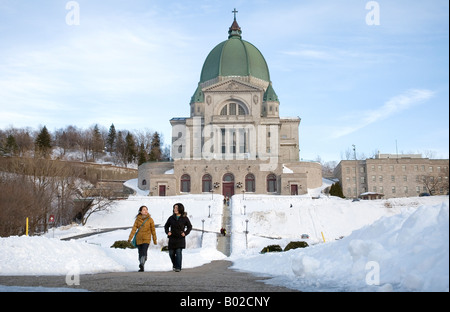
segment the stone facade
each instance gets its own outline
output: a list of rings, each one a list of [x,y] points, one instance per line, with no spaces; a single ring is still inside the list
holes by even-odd
[[[449,164],[449,159],[434,159],[422,158],[421,155],[405,155],[379,154],[374,159],[358,160],[344,160],[339,163],[335,170],[335,175],[341,183],[344,196],[351,198],[369,193],[376,194],[382,194],[384,199],[400,197],[412,197],[417,196],[422,193],[432,193],[435,195],[444,195],[448,194]]]
[[[251,44],[241,39],[239,26],[235,20],[229,32],[229,40],[223,42],[214,48],[208,56],[203,67],[200,81],[190,103],[190,117],[173,118],[170,122],[172,126],[172,157],[174,161],[169,163],[145,163],[139,167],[139,188],[150,191],[150,195],[170,195],[212,193],[221,194],[229,197],[240,193],[296,195],[305,194],[308,188],[316,188],[322,185],[321,165],[319,163],[299,161],[299,133],[300,117],[279,118],[280,103],[269,79],[268,67],[261,53]]]

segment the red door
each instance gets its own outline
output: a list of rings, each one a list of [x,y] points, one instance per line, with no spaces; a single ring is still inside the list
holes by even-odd
[[[223,196],[230,198],[234,195],[234,176],[230,173],[226,174],[225,174],[223,178]]]
[[[230,198],[234,195],[234,182],[224,182],[223,185],[223,196]]]
[[[298,186],[296,184],[292,184],[294,185],[291,185],[291,195],[298,195]]]
[[[160,185],[159,188],[159,196],[166,196],[166,186],[164,185]]]

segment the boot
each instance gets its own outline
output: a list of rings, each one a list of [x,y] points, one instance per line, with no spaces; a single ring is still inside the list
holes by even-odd
[[[140,256],[139,272],[144,272],[144,265],[146,261],[146,257],[144,256],[142,256],[141,258]]]

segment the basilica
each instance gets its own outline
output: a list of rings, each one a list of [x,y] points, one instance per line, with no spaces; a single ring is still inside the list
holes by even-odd
[[[147,162],[138,167],[138,184],[140,189],[149,191],[149,196],[167,196],[187,194],[219,194],[229,197],[236,194],[300,195],[307,193],[307,188],[316,188],[322,185],[321,164],[313,162],[299,161],[299,117],[280,117],[280,102],[271,82],[268,66],[261,52],[252,44],[242,39],[242,31],[236,20],[236,10],[234,20],[228,32],[228,39],[220,43],[211,50],[203,65],[198,86],[190,101],[190,117],[175,117],[170,120],[172,127],[172,162]]]

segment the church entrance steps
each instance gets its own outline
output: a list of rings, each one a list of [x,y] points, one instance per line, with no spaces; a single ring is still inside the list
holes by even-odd
[[[217,244],[217,249],[221,252],[225,254],[226,256],[230,256],[231,254],[231,206],[224,204],[223,206],[222,225],[222,229],[223,227],[226,231],[226,235],[225,236],[221,234],[218,235]]]

